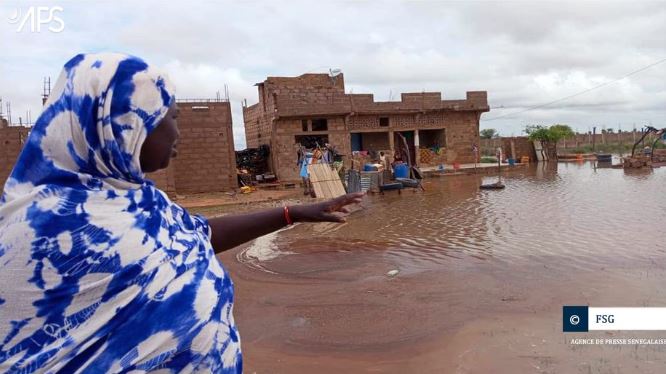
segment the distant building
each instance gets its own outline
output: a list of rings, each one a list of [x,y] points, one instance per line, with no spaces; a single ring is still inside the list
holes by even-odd
[[[372,94],[345,94],[343,74],[333,77],[326,74],[306,74],[296,77],[268,77],[263,83],[257,83],[259,102],[251,106],[244,106],[243,111],[247,146],[253,148],[265,143],[271,146],[273,170],[281,180],[298,180],[297,151],[300,144],[307,145],[329,143],[335,145],[340,153],[346,155],[345,162],[349,168],[351,152],[356,151],[385,151],[391,156],[395,149],[397,133],[403,134],[410,145],[413,161],[422,166],[457,163],[471,163],[475,161],[473,147],[479,145],[479,122],[481,113],[489,111],[486,91],[468,92],[465,100],[442,100],[440,92],[402,93],[400,101],[375,102]]]

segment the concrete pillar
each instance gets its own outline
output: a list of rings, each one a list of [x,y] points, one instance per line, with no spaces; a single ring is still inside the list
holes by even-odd
[[[414,139],[415,155],[415,159],[414,164],[418,166],[419,164],[420,166],[420,155],[419,144],[420,146],[419,139],[419,130],[415,130],[414,133]]]
[[[393,131],[389,131],[389,143],[390,149],[392,153],[391,157],[394,157],[395,153],[394,134],[394,132]]]

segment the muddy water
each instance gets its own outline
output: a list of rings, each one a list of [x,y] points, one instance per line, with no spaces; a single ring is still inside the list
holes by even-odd
[[[571,337],[666,337],[666,332],[599,332],[584,334],[562,334],[561,305],[626,306],[666,306],[666,169],[633,173],[612,169],[594,169],[591,163],[579,164],[540,165],[504,177],[505,191],[479,191],[479,183],[496,181],[495,177],[460,176],[426,180],[426,192],[406,192],[367,197],[362,209],[352,215],[346,224],[297,225],[220,257],[235,279],[237,292],[236,317],[241,333],[247,373],[369,372],[374,373],[476,373],[561,372],[582,373],[665,372],[666,368],[666,346],[583,346],[570,344]]]

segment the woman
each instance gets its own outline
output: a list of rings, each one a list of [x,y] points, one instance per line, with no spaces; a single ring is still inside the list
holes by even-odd
[[[346,212],[345,205],[360,202],[361,195],[348,195],[325,203],[268,210],[235,217],[206,218],[190,215],[144,178],[146,173],[166,167],[177,152],[177,113],[172,86],[167,78],[138,58],[119,54],[78,55],[67,63],[6,184],[0,205],[0,316],[0,372],[19,373],[45,372],[49,373],[162,372],[195,372],[234,373],[242,371],[240,343],[233,316],[233,283],[214,254],[295,222],[344,220],[337,212]]]

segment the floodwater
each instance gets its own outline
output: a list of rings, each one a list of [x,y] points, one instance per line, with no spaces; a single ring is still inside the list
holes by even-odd
[[[666,371],[666,346],[571,345],[571,338],[666,338],[666,332],[595,332],[579,334],[562,333],[562,305],[666,307],[666,168],[629,173],[619,169],[593,169],[593,163],[576,164],[550,163],[504,175],[505,191],[480,191],[478,184],[495,181],[497,177],[461,176],[427,179],[424,192],[389,193],[367,197],[361,210],[353,214],[346,224],[301,224],[220,256],[236,283],[235,317],[241,331],[246,373],[662,373]]]

